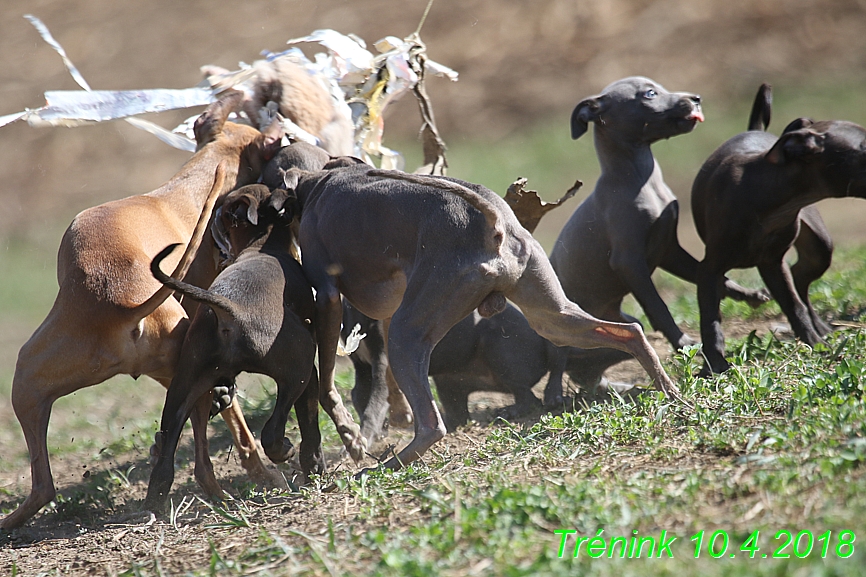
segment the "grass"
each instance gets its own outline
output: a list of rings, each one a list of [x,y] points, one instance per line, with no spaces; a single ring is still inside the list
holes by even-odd
[[[545,417],[533,425],[498,424],[477,449],[459,454],[434,451],[428,460],[399,472],[377,471],[361,481],[338,479],[339,494],[354,502],[351,515],[325,518],[327,530],[316,536],[285,528],[276,532],[251,526],[253,541],[229,558],[214,549],[211,565],[192,575],[287,575],[299,570],[314,574],[429,575],[495,574],[500,575],[671,575],[677,573],[709,575],[860,575],[866,556],[856,537],[866,534],[866,468],[866,332],[844,331],[834,335],[827,346],[808,351],[795,342],[752,336],[734,345],[736,370],[708,380],[692,376],[700,359],[695,348],[676,357],[670,367],[696,409],[677,407],[654,393],[645,393],[637,403],[616,402]],[[654,537],[658,543],[663,530],[670,544],[670,558],[623,557],[620,548],[593,559],[585,550],[573,557],[575,537]],[[224,525],[250,525],[247,515],[219,513]],[[131,568],[127,575],[153,575],[153,565]],[[705,542],[695,560],[696,535],[703,530]],[[563,548],[561,530],[573,531]],[[714,555],[706,544],[716,532]],[[311,493],[304,498],[317,502],[321,498]]]

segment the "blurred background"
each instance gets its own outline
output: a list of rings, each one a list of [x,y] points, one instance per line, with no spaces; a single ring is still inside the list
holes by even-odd
[[[598,171],[591,135],[574,142],[569,137],[569,116],[574,105],[620,77],[636,74],[649,76],[671,89],[698,92],[704,97],[706,121],[692,133],[654,146],[667,180],[682,202],[680,233],[683,244],[700,259],[703,250],[693,231],[688,204],[691,181],[705,158],[725,139],[744,129],[754,93],[763,80],[775,85],[773,131],[778,132],[795,117],[842,118],[865,124],[866,0],[436,0],[421,33],[431,58],[460,72],[459,82],[429,77],[428,86],[441,133],[449,147],[450,175],[487,185],[501,194],[516,177],[525,176],[547,201],[557,198],[578,178],[584,181],[583,196],[592,190]],[[406,36],[416,28],[428,0],[247,0],[243,2],[151,0],[142,3],[107,0],[4,0],[0,24],[0,115],[42,106],[44,90],[77,88],[59,58],[22,16],[30,12],[43,20],[94,89],[185,88],[200,82],[199,66],[211,63],[235,70],[239,61],[252,62],[263,49],[281,51],[287,40],[324,27],[361,36],[369,45],[385,35]],[[22,122],[0,128],[0,388],[0,418],[9,411],[7,392],[18,348],[46,315],[56,292],[55,257],[61,234],[77,211],[105,201],[151,190],[172,176],[189,156],[122,122],[74,128],[32,128]],[[410,170],[420,163],[419,116],[414,98],[407,96],[386,115],[385,144],[406,154]],[[866,201],[826,201],[821,208],[839,245],[866,242]],[[548,250],[580,196],[543,220],[537,235]],[[190,112],[150,115],[150,119],[170,129]]]

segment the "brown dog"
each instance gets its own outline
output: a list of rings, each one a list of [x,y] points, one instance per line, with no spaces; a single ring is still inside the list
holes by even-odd
[[[23,430],[31,460],[32,491],[23,504],[0,522],[4,529],[18,527],[53,499],[56,493],[50,469],[46,437],[51,408],[56,399],[119,374],[148,375],[168,387],[189,322],[187,310],[150,274],[150,261],[167,244],[180,243],[187,247],[182,257],[171,259],[174,276],[181,276],[190,268],[187,281],[208,285],[216,275],[210,246],[198,251],[213,206],[235,187],[256,181],[266,160],[276,151],[280,134],[264,134],[250,127],[225,122],[228,115],[240,102],[240,93],[235,92],[211,106],[195,123],[198,150],[170,181],[150,193],[114,201],[81,212],[63,235],[58,255],[59,294],[47,318],[20,350],[13,382],[12,404]],[[235,403],[226,418],[245,467],[253,476],[267,474],[255,450],[255,441]]]

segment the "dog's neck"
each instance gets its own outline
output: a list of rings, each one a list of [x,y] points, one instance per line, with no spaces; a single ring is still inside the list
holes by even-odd
[[[596,153],[601,170],[599,182],[604,181],[617,183],[616,188],[623,192],[632,191],[636,192],[644,188],[657,172],[661,179],[661,171],[650,148],[650,144],[645,142],[636,142],[617,138],[596,126],[593,133]]]
[[[150,196],[160,197],[169,199],[174,211],[180,218],[194,222],[198,217],[213,185],[217,167],[221,162],[225,173],[225,183],[222,190],[218,192],[217,206],[227,193],[243,183],[239,182],[240,158],[236,155],[225,155],[207,145],[186,162],[175,176],[159,188],[148,194]]]
[[[657,164],[652,153],[650,143],[630,141],[616,138],[604,129],[597,126],[594,129],[594,142],[601,170],[602,177],[614,177],[618,179],[626,178],[641,183],[646,182],[653,174],[656,169]]]
[[[256,227],[251,227],[243,233],[231,233],[231,243],[235,246],[244,247],[232,260],[237,258],[245,252],[264,252],[276,254],[290,253],[293,244],[294,236],[290,225],[282,222],[278,222]]]
[[[320,186],[331,177],[331,171],[325,172],[303,172],[294,189],[294,193],[297,199],[298,219],[302,220],[305,209],[317,198],[319,192],[324,187]]]

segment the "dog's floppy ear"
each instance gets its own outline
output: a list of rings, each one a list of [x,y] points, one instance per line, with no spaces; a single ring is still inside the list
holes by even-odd
[[[287,220],[292,220],[294,211],[293,210],[295,198],[294,191],[290,192],[284,189],[276,189],[272,191],[267,206],[275,211],[280,218]]]
[[[353,156],[340,156],[338,157],[333,157],[323,166],[322,170],[329,170],[338,168],[354,166],[360,164],[367,164],[362,160]]]
[[[236,90],[227,90],[221,94],[217,101],[209,105],[205,111],[196,119],[193,129],[197,145],[196,150],[200,149],[213,140],[221,133],[224,125],[230,113],[239,109],[243,100],[243,93]]]
[[[294,167],[293,167],[288,170],[284,170],[280,169],[285,190],[290,191],[294,191],[297,186],[304,171]]]
[[[258,198],[253,195],[248,193],[244,193],[231,201],[231,202],[223,206],[223,215],[230,215],[236,220],[246,220],[255,226],[258,224],[258,214],[259,202]]]
[[[572,139],[577,139],[583,135],[588,129],[588,123],[597,121],[600,115],[602,107],[600,97],[592,97],[584,100],[577,105],[573,111],[571,117],[571,133]]]
[[[783,133],[765,157],[767,161],[773,164],[782,164],[787,160],[799,159],[804,160],[820,154],[824,151],[825,135],[808,128],[801,128],[793,131]]]
[[[788,124],[781,133],[783,134],[799,130],[810,127],[813,123],[813,119],[802,117],[796,119]]]

